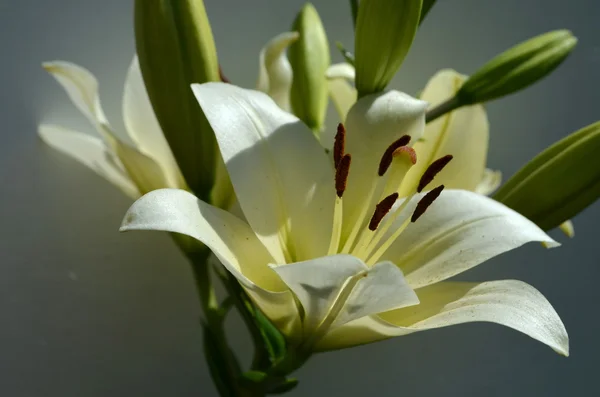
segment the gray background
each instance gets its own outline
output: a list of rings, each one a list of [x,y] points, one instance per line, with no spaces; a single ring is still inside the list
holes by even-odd
[[[88,67],[99,77],[104,107],[114,124],[119,126],[122,85],[133,50],[131,0],[0,0],[0,80],[1,84],[0,207],[0,394],[4,396],[94,397],[147,396],[214,396],[201,350],[197,321],[199,310],[188,267],[166,235],[147,233],[118,234],[116,229],[130,201],[90,171],[42,145],[36,137],[36,124],[43,120],[91,131],[55,82],[39,66],[43,60],[66,59]],[[491,324],[463,325],[394,339],[368,346],[314,357],[298,374],[302,383],[293,395],[342,396],[534,396],[599,395],[597,375],[600,341],[597,235],[600,207],[596,204],[575,219],[577,235],[573,241],[557,235],[566,244],[549,252],[535,245],[503,255],[463,276],[470,280],[513,278],[527,281],[544,293],[562,317],[571,337],[571,358],[562,358],[545,346],[511,330]],[[392,86],[416,93],[437,69],[448,66],[468,74],[496,53],[527,37],[556,28],[570,27],[581,40],[577,51],[552,77],[519,95],[488,105],[492,131],[489,165],[510,175],[540,150],[569,132],[600,118],[600,36],[597,28],[600,6],[598,0],[439,0],[419,33],[414,48]],[[206,0],[222,62],[230,79],[248,87],[255,83],[258,50],[269,38],[287,29],[302,0]],[[346,0],[315,0],[332,42],[339,39],[352,47],[352,30]],[[235,318],[231,327],[235,346],[248,356],[248,341]]]

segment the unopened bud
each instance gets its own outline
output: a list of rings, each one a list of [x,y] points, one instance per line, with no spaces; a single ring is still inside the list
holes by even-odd
[[[560,65],[571,52],[577,43],[577,39],[567,30],[559,30],[546,33],[526,41],[514,47],[495,57],[475,73],[466,81],[457,95],[462,105],[489,101],[519,91],[533,84],[547,75]]]
[[[362,0],[359,5],[355,39],[355,51],[356,85],[360,97],[370,94],[383,91],[400,67],[404,60],[411,46],[419,24],[422,5],[422,0]]]
[[[320,18],[313,4],[307,3],[302,9],[294,22],[292,29],[300,34],[299,39],[289,47],[289,58],[293,71],[293,81],[291,91],[291,103],[294,114],[303,121],[316,133],[320,131],[324,124],[328,101],[328,89],[326,77],[326,71],[330,64],[330,54],[326,34]]]

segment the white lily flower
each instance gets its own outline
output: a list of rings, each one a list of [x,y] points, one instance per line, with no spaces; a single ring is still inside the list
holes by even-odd
[[[45,63],[44,68],[53,75],[63,87],[76,107],[83,113],[101,136],[95,137],[88,134],[80,133],[56,126],[42,124],[39,128],[40,137],[52,147],[80,161],[114,184],[130,197],[134,199],[154,189],[169,187],[174,188],[187,188],[171,151],[155,116],[144,85],[137,57],[133,58],[127,77],[123,97],[123,116],[127,132],[126,136],[121,137],[115,133],[104,115],[98,93],[98,81],[87,69],[71,63],[59,61]]]
[[[125,84],[122,106],[123,117],[126,130],[124,136],[115,132],[106,118],[99,97],[97,80],[90,71],[72,63],[61,61],[43,63],[44,68],[53,75],[65,90],[74,104],[86,117],[95,128],[99,136],[76,132],[60,126],[45,124],[39,126],[40,137],[49,145],[79,161],[116,186],[128,196],[135,199],[152,190],[162,188],[173,188],[188,189],[152,108],[144,83],[136,55],[130,65]],[[287,32],[273,38],[263,49],[260,54],[258,88],[269,94],[284,109],[289,110],[289,99],[292,77],[292,71],[285,53],[286,48],[298,38],[297,32]],[[222,171],[217,163],[216,181],[211,194],[211,202],[223,208],[230,208],[231,200],[227,179],[221,176]]]
[[[532,287],[520,282],[460,283],[443,281],[498,254],[535,240],[558,245],[532,222],[497,202],[472,192],[437,188],[426,194],[420,193],[442,168],[447,157],[428,168],[407,199],[398,201],[398,190],[408,171],[418,159],[408,141],[417,141],[423,133],[426,103],[394,90],[361,98],[350,110],[345,128],[339,127],[332,163],[308,127],[292,115],[283,111],[266,94],[221,83],[193,85],[194,92],[216,135],[245,220],[199,200],[188,192],[174,189],[155,190],[138,200],[126,214],[121,230],[160,230],[186,234],[207,245],[270,319],[294,343],[321,350],[341,348],[412,332],[470,321],[489,321],[515,328],[567,355],[568,338],[561,320],[544,297]]]
[[[453,153],[454,159],[440,180],[447,188],[474,191],[481,194],[489,195],[499,187],[502,177],[501,172],[485,169],[489,137],[489,125],[486,112],[482,105],[476,104],[449,113],[427,125],[421,141],[415,144],[414,148],[420,160],[419,164],[413,168],[407,178],[417,180],[426,167],[435,159],[446,153]],[[354,80],[354,68],[347,63],[331,65],[327,73],[331,98],[343,123],[349,110],[356,100],[357,93],[352,84]],[[435,74],[429,81],[421,95],[421,99],[429,103],[432,108],[454,96],[467,77],[449,69],[444,69]],[[408,192],[400,192],[401,197]]]

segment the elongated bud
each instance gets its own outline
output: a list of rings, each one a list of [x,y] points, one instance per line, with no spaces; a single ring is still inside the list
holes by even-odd
[[[457,95],[463,105],[488,101],[516,92],[533,84],[547,75],[562,63],[575,47],[577,40],[569,30],[557,30],[540,35],[517,45],[492,59],[466,81]]]
[[[193,95],[190,85],[194,83],[201,83],[220,80],[219,69],[215,45],[205,8],[202,0],[135,0],[135,28],[136,44],[141,69],[146,87],[155,113],[185,179],[188,185],[197,196],[206,200],[214,183],[216,165],[218,158],[216,142],[213,131]]]
[[[383,91],[400,67],[411,46],[419,24],[422,4],[422,0],[362,0],[359,6],[355,38],[355,51],[356,85],[360,97],[370,94]]]
[[[315,133],[319,132],[323,126],[328,103],[328,88],[325,73],[330,64],[330,54],[326,34],[320,18],[313,4],[307,3],[302,9],[294,22],[292,30],[300,34],[299,39],[289,48],[289,58],[293,71],[293,80],[291,92],[291,103],[294,114],[307,124]]]
[[[527,217],[546,231],[559,226],[586,208],[600,197],[600,127],[600,122],[596,122],[574,133],[551,146],[537,156],[506,182],[495,195],[494,198]]]

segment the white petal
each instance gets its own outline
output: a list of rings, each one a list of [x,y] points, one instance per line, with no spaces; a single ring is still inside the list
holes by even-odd
[[[43,63],[44,69],[50,73],[59,83],[63,87],[75,106],[82,112],[93,126],[97,128],[99,133],[106,139],[106,129],[110,130],[109,124],[102,109],[98,93],[98,82],[91,72],[84,68],[73,63],[61,61]],[[112,138],[108,137],[109,142]],[[100,128],[101,125],[106,128]],[[108,142],[111,147],[112,143]]]
[[[113,142],[115,153],[121,161],[125,169],[142,194],[148,193],[153,190],[165,188],[170,186],[170,182],[166,178],[162,168],[154,159],[142,153],[136,149],[116,139]]]
[[[135,56],[130,66],[126,80],[123,98],[123,114],[125,125],[132,139],[141,151],[154,159],[160,166],[163,171],[168,182],[168,187],[182,187],[183,178],[177,164],[156,117],[146,90],[140,68],[137,56]]]
[[[346,151],[353,157],[346,191],[344,195],[344,215],[343,238],[348,236],[365,202],[365,198],[377,176],[378,167],[381,157],[387,148],[395,141],[404,135],[411,135],[413,143],[421,137],[425,124],[425,112],[428,104],[398,91],[390,91],[363,97],[349,111],[346,122],[347,137],[346,142]]]
[[[293,77],[293,72],[289,61],[285,52],[288,47],[298,39],[299,35],[297,32],[285,32],[271,39],[261,51],[259,58],[259,75],[257,83],[257,89],[268,94],[283,110],[290,111],[290,93]]]
[[[489,195],[495,191],[502,183],[502,172],[489,169],[485,169],[483,176],[481,180],[477,186],[474,192],[484,195]]]
[[[254,284],[273,291],[284,291],[285,287],[274,272],[270,270],[268,266],[273,260],[264,247],[252,232],[248,225],[233,215],[198,199],[191,193],[176,189],[160,189],[145,195],[133,204],[127,213],[121,227],[121,231],[137,230],[159,230],[184,234],[196,239],[206,245],[243,284],[248,286]]]
[[[356,73],[355,72],[355,68],[350,64],[346,62],[334,64],[327,69],[326,74],[327,79],[344,79],[354,83]]]
[[[268,96],[257,91],[247,90],[224,83],[208,83],[193,86],[194,92],[215,133],[240,205],[249,224],[273,256],[278,264],[304,260],[325,255],[328,249],[332,226],[333,208],[335,197],[333,168],[323,149],[308,128],[294,116],[281,110]]]
[[[485,110],[482,105],[475,105],[460,108],[426,125],[422,141],[415,143],[414,148],[417,154],[417,163],[410,171],[402,186],[401,196],[409,195],[409,190],[414,188],[423,173],[432,162],[445,155],[450,154],[454,156],[453,160],[447,166],[436,178],[436,184],[443,184],[448,188],[474,191],[480,182],[484,172],[488,148],[489,132],[489,124]],[[429,102],[434,107],[454,96],[467,77],[452,70],[446,69],[439,72],[429,81],[421,96],[423,100]]]
[[[345,122],[347,114],[356,101],[357,99],[357,91],[350,82],[354,82],[355,74],[354,67],[347,63],[339,63],[329,67],[326,73],[328,81],[330,96],[338,114],[341,122]]]
[[[113,159],[105,145],[100,139],[61,127],[52,125],[39,125],[39,135],[43,141],[53,148],[79,161],[116,186],[128,196],[136,200],[140,195],[139,191],[126,174],[114,163]]]
[[[184,234],[196,239],[206,245],[247,290],[255,301],[282,330],[289,330],[290,325],[296,321],[298,316],[292,296],[285,285],[267,265],[274,261],[265,248],[257,238],[248,225],[230,213],[205,203],[186,191],[175,189],[160,189],[147,194],[133,204],[125,216],[120,231],[139,230],[158,230]]]
[[[277,266],[271,266],[274,270],[294,293],[304,308],[304,327],[307,332],[314,331],[326,318],[348,279],[359,274],[367,271],[368,267],[359,259],[350,255],[333,255],[306,261]]]
[[[443,282],[416,291],[421,303],[412,307],[391,311],[378,316],[364,317],[335,330],[328,334],[318,347],[322,350],[332,350],[408,334],[415,332],[470,322],[492,322],[518,330],[549,346],[562,355],[569,355],[569,342],[567,332],[557,313],[541,293],[531,286],[520,281],[510,280],[479,283]]]
[[[401,270],[394,264],[390,262],[380,262],[367,270],[363,278],[359,280],[349,296],[344,308],[336,319],[331,329],[341,326],[349,322],[365,316],[419,304],[419,300],[413,289],[409,286],[404,277]]]
[[[417,221],[409,226],[383,255],[381,260],[388,260],[401,267],[409,284],[414,288],[420,288],[448,278],[471,268],[497,255],[533,241],[543,242],[551,246],[559,245],[534,223],[511,209],[489,198],[471,192],[458,190],[443,191],[439,197]],[[407,209],[405,214],[396,221],[396,225],[400,225],[406,217],[410,217],[412,210],[422,195],[418,195]],[[392,233],[395,228],[393,225],[388,233]]]

